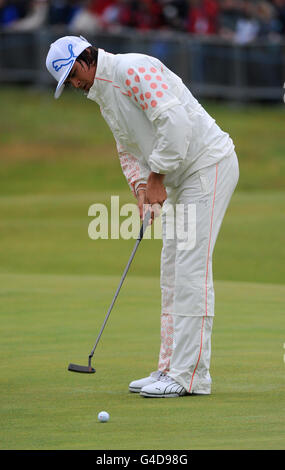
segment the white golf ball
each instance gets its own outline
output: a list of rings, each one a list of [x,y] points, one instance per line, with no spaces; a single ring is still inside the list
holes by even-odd
[[[109,421],[110,415],[109,417],[109,413],[105,411],[100,411],[102,412],[99,412],[98,416],[98,420],[101,422],[105,422]]]

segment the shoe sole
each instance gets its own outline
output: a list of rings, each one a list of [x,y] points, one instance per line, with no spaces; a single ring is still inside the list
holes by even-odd
[[[151,394],[144,392],[140,392],[140,395],[147,398],[170,398],[181,397],[191,395],[211,395],[211,392],[199,391],[198,390],[190,393],[186,393],[181,395],[179,394],[174,393],[170,394]]]
[[[141,391],[143,387],[129,387],[129,392],[134,393],[140,393],[142,396],[147,397],[155,398],[168,397],[177,397],[189,395],[210,395],[211,393],[211,389],[206,390],[208,391],[202,390],[194,390],[193,392],[184,394],[185,395],[175,394],[165,394],[167,395],[161,394],[161,395],[141,393]]]
[[[141,389],[142,388],[139,388],[129,387],[129,391],[133,393],[140,393]]]
[[[150,394],[145,392],[141,392],[140,394],[142,397],[149,398],[177,398],[182,397],[187,395],[188,394],[183,395],[175,394],[177,393],[165,394]]]

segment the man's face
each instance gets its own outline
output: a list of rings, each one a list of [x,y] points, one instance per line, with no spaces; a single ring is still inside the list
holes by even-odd
[[[79,63],[76,60],[72,69],[65,82],[66,84],[70,83],[74,88],[81,89],[86,92],[88,92],[94,82],[95,77],[96,67],[91,65],[89,68],[85,62]]]

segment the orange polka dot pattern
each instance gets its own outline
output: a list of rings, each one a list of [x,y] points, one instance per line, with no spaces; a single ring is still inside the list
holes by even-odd
[[[159,102],[159,100],[163,98],[164,94],[164,90],[168,90],[168,85],[164,83],[159,71],[154,67],[150,67],[148,70],[144,67],[138,67],[138,73],[135,72],[134,68],[130,67],[127,72],[127,77],[125,81],[127,88],[127,93],[131,98],[132,96],[144,112],[146,110],[149,108],[156,108]],[[144,94],[138,87],[140,83],[143,84],[143,88]],[[146,88],[149,91],[145,91]],[[139,91],[141,93],[138,95]]]
[[[135,196],[135,192],[134,189],[135,183],[140,177],[140,168],[138,163],[134,156],[130,154],[125,151],[124,150],[122,146],[118,146],[118,150],[120,163],[123,171],[132,190]]]
[[[173,316],[169,314],[161,314],[161,346],[160,350],[159,359],[158,369],[165,372],[168,372],[170,368],[170,360],[172,355],[173,349],[173,342],[174,326]]]

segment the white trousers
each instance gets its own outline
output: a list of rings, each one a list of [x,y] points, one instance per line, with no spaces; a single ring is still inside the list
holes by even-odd
[[[211,382],[210,372],[211,346],[211,337],[215,304],[212,268],[212,261],[213,251],[222,222],[239,177],[239,170],[237,157],[235,153],[216,164],[198,171],[183,181],[180,186],[174,189],[167,188],[168,197],[163,206],[162,217],[162,223],[163,245],[161,255],[161,342],[158,369],[167,373],[190,393],[199,390],[208,390]]]

